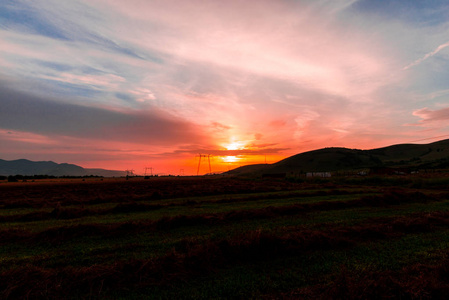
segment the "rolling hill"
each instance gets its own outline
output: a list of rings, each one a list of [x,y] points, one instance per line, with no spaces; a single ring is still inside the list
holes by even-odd
[[[449,139],[427,144],[401,144],[380,148],[368,150],[364,150],[332,147],[320,149],[297,154],[273,164],[263,164],[243,166],[232,170],[226,173],[232,175],[246,175],[252,174],[257,175],[264,174],[287,173],[312,172],[329,172],[353,170],[359,170],[378,167],[399,168],[414,168],[418,169],[431,168],[449,168]]]
[[[0,159],[0,175],[4,176],[15,175],[22,175],[27,176],[40,175],[63,176],[87,176],[92,175],[96,176],[113,177],[125,176],[127,174],[123,171],[118,171],[99,169],[87,169],[73,164],[63,163],[59,164],[51,161],[32,161],[25,159],[21,159],[9,161]]]

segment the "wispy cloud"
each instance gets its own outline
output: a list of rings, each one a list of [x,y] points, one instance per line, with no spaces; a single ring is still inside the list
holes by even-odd
[[[428,108],[424,108],[417,110],[413,112],[413,115],[421,118],[420,123],[422,124],[439,121],[445,121],[449,120],[449,107],[448,107],[436,110],[432,110]],[[449,126],[449,124],[446,124],[446,126]]]
[[[56,144],[56,141],[44,135],[39,135],[34,133],[21,131],[9,130],[1,129],[0,127],[0,140],[7,141],[13,141],[27,143],[32,144],[36,144],[47,145]]]
[[[440,52],[442,50],[449,46],[449,42],[447,42],[445,43],[440,45],[433,51],[428,53],[421,58],[411,63],[403,68],[405,70],[406,70],[424,62],[424,61]]]

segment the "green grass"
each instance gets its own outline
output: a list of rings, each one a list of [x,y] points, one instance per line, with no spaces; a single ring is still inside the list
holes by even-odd
[[[160,255],[172,248],[181,240],[187,238],[201,239],[205,240],[223,238],[229,236],[237,235],[242,232],[260,229],[283,232],[311,229],[319,229],[330,226],[350,226],[360,224],[371,218],[405,216],[413,213],[424,212],[445,211],[449,210],[449,201],[422,204],[418,203],[410,205],[394,206],[376,209],[370,208],[357,208],[309,213],[304,215],[298,215],[257,220],[247,220],[237,221],[230,224],[211,226],[195,226],[176,228],[168,231],[156,231],[140,232],[135,235],[129,235],[124,237],[99,240],[95,237],[83,237],[77,238],[61,245],[52,245],[53,253],[69,253],[71,257],[86,256],[86,250],[92,261],[97,261],[108,253],[117,253],[116,247],[111,247],[111,244],[135,245],[130,249],[126,249],[127,255],[131,254],[135,258],[148,258]],[[0,253],[12,257],[10,253],[14,253],[13,257],[32,257],[34,252],[38,255],[48,254],[48,248],[45,244],[30,248],[26,245],[17,248],[12,251],[8,247],[5,251],[0,245]],[[155,215],[153,211],[144,213],[122,214],[114,217],[116,221],[121,221],[138,220],[140,215],[146,216],[141,219],[156,219],[147,215]],[[29,226],[37,225],[35,230],[55,226],[54,221],[42,221],[40,222],[30,222]],[[64,226],[69,225],[81,224],[80,220],[63,221]],[[99,220],[91,217],[83,219],[83,223],[88,224],[90,220],[98,221],[95,224],[100,224]],[[348,200],[345,194],[342,200]],[[106,218],[106,223],[113,222]],[[262,205],[254,205],[256,209]],[[113,260],[118,257],[108,257]],[[57,226],[62,224],[58,221]],[[76,246],[72,246],[74,241]],[[127,258],[123,256],[119,258]]]
[[[219,273],[192,280],[192,282],[176,284],[175,288],[165,289],[155,288],[132,291],[128,294],[111,294],[121,299],[127,299],[138,298],[144,295],[151,295],[155,298],[168,299],[207,299],[216,298],[219,294],[221,299],[234,298],[260,298],[264,296],[283,293],[312,284],[324,284],[340,274],[343,266],[351,272],[358,273],[370,271],[396,270],[411,264],[422,263],[434,264],[448,256],[447,250],[449,239],[449,232],[445,231],[437,234],[414,235],[386,242],[382,241],[376,244],[366,243],[349,250],[333,250],[307,253],[293,257],[279,258],[265,262],[249,263],[243,263],[239,265],[226,268]],[[429,254],[429,248],[433,250]]]
[[[81,224],[111,224],[130,221],[149,220],[157,220],[163,217],[171,217],[179,215],[196,215],[205,214],[222,213],[239,210],[248,210],[268,207],[269,206],[278,207],[295,204],[309,204],[324,201],[345,201],[357,199],[363,196],[377,195],[373,193],[343,195],[308,196],[309,191],[302,197],[295,196],[290,198],[288,193],[278,193],[280,198],[275,198],[276,194],[272,193],[264,196],[268,196],[272,199],[264,199],[261,194],[251,195],[252,199],[248,200],[248,195],[231,198],[231,200],[236,202],[226,203],[215,202],[224,198],[210,197],[196,198],[197,200],[201,199],[199,204],[193,205],[185,205],[185,203],[193,200],[176,200],[168,199],[155,202],[150,203],[155,204],[167,205],[162,208],[152,211],[125,213],[108,214],[100,216],[94,215],[76,219],[62,220],[55,219],[36,221],[22,222],[6,222],[0,223],[0,229],[14,229],[29,230],[34,232],[38,232],[50,227],[63,226],[71,226]],[[9,216],[19,216],[24,214],[33,212],[32,209],[9,210],[3,213]],[[110,209],[116,205],[111,204],[98,204],[84,207],[88,209]],[[50,212],[54,209],[38,209],[34,212]],[[75,206],[68,206],[63,209],[77,208]],[[254,200],[259,195],[263,198],[260,200]],[[239,201],[240,197],[244,200]]]
[[[199,224],[189,225],[181,223],[173,227],[159,228],[148,226],[118,234],[99,233],[82,235],[64,239],[45,240],[28,239],[6,242],[0,241],[0,272],[6,272],[26,266],[32,266],[50,270],[64,270],[68,267],[83,269],[98,266],[111,266],[117,263],[136,260],[147,261],[156,261],[174,253],[175,257],[182,257],[195,249],[227,241],[237,241],[248,233],[261,232],[280,237],[284,237],[307,231],[332,234],[327,238],[333,238],[335,228],[349,229],[372,224],[393,222],[401,217],[411,221],[416,216],[449,211],[449,200],[444,197],[426,202],[405,202],[398,205],[373,206],[366,204],[356,207],[347,207],[299,212],[291,215],[285,213],[219,221],[204,225]],[[448,258],[449,240],[449,225],[440,224],[430,226],[428,231],[418,232],[398,232],[383,238],[369,240],[355,239],[345,247],[336,245],[321,249],[301,251],[279,255],[274,255],[253,261],[237,260],[223,264],[211,265],[211,269],[194,276],[183,273],[176,275],[171,283],[152,284],[150,279],[147,284],[117,288],[105,285],[100,291],[100,297],[124,299],[145,298],[149,297],[167,299],[251,298],[272,297],[279,295],[293,295],[302,289],[322,285],[330,288],[345,269],[352,275],[386,271],[397,272],[416,263],[435,265]],[[298,204],[311,205],[323,202],[346,202],[369,196],[383,196],[395,182],[389,181],[384,185],[367,188],[358,185],[348,186],[349,180],[342,186],[338,186],[338,181],[331,187],[303,185],[308,189],[282,190],[275,192],[201,196],[144,200],[137,201],[142,204],[163,205],[160,209],[138,212],[97,214],[68,220],[52,219],[47,220],[4,222],[0,223],[0,230],[20,229],[33,234],[79,225],[115,226],[128,222],[157,222],[164,218],[169,222],[175,216],[224,216],[231,212],[254,212],[271,207],[287,207]],[[0,216],[19,216],[35,212],[50,212],[54,208],[0,208]],[[117,203],[83,205],[86,210],[111,210]],[[80,290],[78,296],[96,296],[93,291]],[[428,194],[446,191],[420,189],[421,193]],[[404,188],[401,182],[402,189],[397,193],[411,193],[416,190]],[[68,205],[63,209],[78,209],[78,205]],[[435,180],[434,188],[444,182]],[[341,191],[350,192],[344,195]]]

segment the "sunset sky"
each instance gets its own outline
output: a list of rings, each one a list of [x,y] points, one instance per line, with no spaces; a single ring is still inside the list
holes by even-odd
[[[210,155],[212,171],[216,172],[251,163],[271,163],[300,152],[332,146],[367,149],[402,143],[426,143],[449,138],[449,1],[321,0],[300,1],[288,0],[212,0],[208,1],[182,0],[69,0],[0,0],[0,159],[24,159],[74,163],[88,168],[133,169],[142,175],[145,167],[153,167],[156,174],[196,174],[199,153]],[[203,158],[200,173],[210,172]]]

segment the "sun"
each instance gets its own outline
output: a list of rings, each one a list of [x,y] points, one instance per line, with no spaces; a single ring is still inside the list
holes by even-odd
[[[229,143],[222,144],[223,148],[224,148],[228,151],[232,151],[245,149],[245,147],[246,143],[241,141],[235,141],[237,140],[233,137]],[[223,162],[227,163],[228,164],[234,164],[240,162],[242,158],[237,155],[223,155],[221,158]]]
[[[244,142],[234,141],[232,142],[224,145],[224,146],[226,149],[227,150],[239,150],[244,149],[245,144]]]

